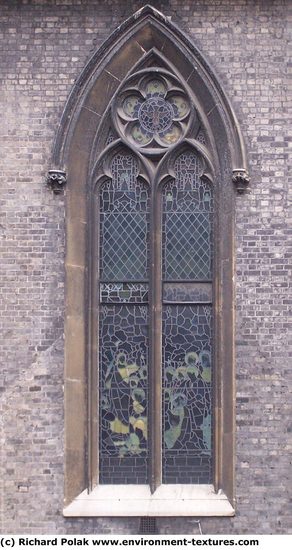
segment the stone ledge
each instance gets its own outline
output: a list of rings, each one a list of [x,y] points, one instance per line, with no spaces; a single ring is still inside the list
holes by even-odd
[[[234,516],[235,511],[225,494],[221,490],[216,495],[213,485],[201,485],[197,486],[187,485],[161,485],[152,495],[147,485],[99,485],[90,494],[85,490],[64,509],[62,514],[66,517],[93,517],[136,516],[201,516]]]

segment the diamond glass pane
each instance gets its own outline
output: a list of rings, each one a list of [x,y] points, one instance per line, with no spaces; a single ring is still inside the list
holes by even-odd
[[[212,305],[164,305],[163,310],[163,358],[163,439],[162,443],[163,451],[163,483],[210,483],[212,476],[211,450],[212,444],[212,369],[211,362],[212,324]]]
[[[148,452],[147,448],[148,432],[147,424],[148,380],[148,307],[135,305],[109,305],[100,306],[100,329],[99,333],[100,347],[99,391],[100,407],[100,462],[104,464],[100,471],[100,483],[121,483],[121,470],[116,468],[119,463],[125,473],[126,468],[128,482],[134,483],[147,483],[147,476]]]
[[[148,224],[149,193],[147,185],[137,179],[137,164],[132,156],[119,154],[115,156],[111,167],[113,176],[111,181],[107,181],[102,187],[100,193],[100,276],[101,280],[110,282],[139,281],[147,279],[148,275],[148,235],[149,231]]]
[[[163,235],[163,277],[165,281],[176,280],[210,280],[212,275],[212,226],[213,204],[212,190],[209,184],[200,179],[202,168],[201,162],[194,153],[190,152],[179,156],[175,163],[175,180],[165,185],[163,193],[163,225],[162,229]]]
[[[147,256],[145,253],[147,249],[147,222],[145,213],[123,213],[113,212],[115,213],[104,214],[102,218],[102,223],[103,231],[101,237],[102,256],[101,265],[101,276],[102,280],[113,281],[121,281],[142,280],[147,278]]]

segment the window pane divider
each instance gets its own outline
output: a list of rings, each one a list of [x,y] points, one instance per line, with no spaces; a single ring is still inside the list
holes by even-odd
[[[143,284],[148,284],[149,282],[149,280],[119,280],[121,279],[116,280],[112,280],[100,279],[100,284]]]
[[[213,283],[212,279],[203,279],[199,280],[193,279],[179,279],[177,280],[167,279],[162,281],[163,284],[169,284],[167,283],[174,284],[182,284],[189,283],[194,285],[196,284],[200,284],[204,283],[207,284],[211,284]]]
[[[147,301],[131,302],[124,300],[126,301],[107,301],[101,300],[100,303],[102,305],[116,305],[120,306],[125,305],[133,305],[144,306],[148,306],[148,302]]]
[[[212,305],[213,302],[211,301],[169,301],[163,300],[163,304],[166,305]]]
[[[162,366],[161,355],[161,305],[162,301],[161,278],[161,252],[160,213],[160,196],[155,194],[153,185],[151,197],[151,216],[150,220],[151,248],[151,252],[150,263],[151,267],[150,302],[151,319],[150,352],[150,375],[149,379],[150,387],[150,426],[151,440],[150,480],[150,488],[152,495],[161,484],[162,480],[162,456],[161,441],[162,427],[161,408],[162,410],[161,399],[162,382],[161,371]]]

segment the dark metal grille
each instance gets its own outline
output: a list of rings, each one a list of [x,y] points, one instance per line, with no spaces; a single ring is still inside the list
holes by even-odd
[[[150,517],[143,517],[140,519],[139,534],[151,535],[149,534],[157,534],[158,532],[156,520],[156,518]]]

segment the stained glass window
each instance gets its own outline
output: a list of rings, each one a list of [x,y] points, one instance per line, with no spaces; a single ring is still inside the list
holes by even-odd
[[[201,180],[202,165],[197,155],[192,152],[187,152],[180,155],[175,163],[175,179],[165,185],[163,192],[162,241],[163,276],[162,343],[162,393],[163,440],[162,445],[162,479],[164,483],[211,483],[212,477],[212,318],[212,225],[213,199],[210,185]]]
[[[168,81],[161,76],[143,79],[138,88],[140,88],[127,91],[119,109],[119,114],[125,126],[125,131],[130,140],[137,146],[143,148],[149,146],[157,148],[162,147],[167,147],[178,142],[185,132],[186,123],[190,114],[190,104],[185,92],[172,82]]]
[[[164,166],[168,173],[160,174],[163,157],[170,146],[176,146],[183,140],[188,128],[196,128],[194,139],[206,147],[205,133],[190,98],[176,77],[166,73],[156,74],[147,71],[125,85],[116,101],[115,114],[107,138],[107,160],[104,180],[99,189],[98,269],[99,325],[98,343],[99,347],[99,481],[103,484],[150,484],[152,491],[161,483],[201,484],[212,483],[212,414],[213,290],[212,283],[213,261],[213,196],[211,184],[202,177],[205,162],[202,156],[184,145],[174,160],[168,157],[173,168],[170,176],[168,160]],[[162,189],[156,183],[157,174],[168,177]],[[156,207],[159,202],[163,206],[158,217]],[[159,259],[155,242],[161,243]],[[150,202],[150,188],[155,197]],[[124,143],[117,148],[120,137]]]
[[[148,429],[147,425],[148,407],[148,322],[149,230],[149,187],[139,180],[137,163],[132,155],[125,153],[117,153],[111,163],[111,178],[100,187],[100,268],[99,361],[100,438],[100,483],[109,484],[125,483],[140,484],[147,483],[148,475]]]
[[[212,236],[213,198],[211,185],[201,179],[202,162],[195,152],[187,151],[179,155],[174,165],[175,178],[163,187],[161,228],[162,244],[162,375],[161,388],[162,420],[162,483],[210,483],[212,479],[212,255]],[[100,418],[100,483],[110,484],[125,483],[144,484],[148,482],[149,460],[148,439],[149,394],[155,390],[149,386],[150,372],[156,365],[149,366],[149,270],[150,206],[148,185],[139,179],[137,162],[133,155],[125,152],[116,154],[111,161],[111,177],[100,187],[100,251],[99,380]],[[152,96],[158,100],[164,92],[158,81],[147,84]],[[129,112],[137,107],[134,101],[126,105]]]
[[[212,212],[213,208],[211,190],[209,184],[199,179],[203,168],[199,159],[194,153],[185,153],[180,155],[175,164],[175,180],[167,184],[164,189],[163,234],[164,243],[163,248],[163,276],[165,280],[207,280],[211,278],[212,268],[212,250],[211,227]]]
[[[137,180],[137,164],[131,155],[118,154],[113,158],[111,169],[113,178],[104,184],[101,191],[100,204],[101,230],[100,234],[101,280],[106,281],[135,281],[148,279],[148,262],[147,241],[149,234],[147,227],[148,220],[147,213],[149,199],[147,185]]]
[[[197,497],[203,494],[208,498],[211,487],[199,489],[184,485],[213,482],[215,494],[219,488],[224,492],[210,500],[212,511],[232,515],[232,507],[226,507],[226,497],[232,505],[234,497],[234,288],[233,287],[234,190],[231,178],[240,192],[247,183],[246,156],[240,129],[224,92],[196,49],[147,8],[140,23],[135,20],[127,36],[114,40],[99,67],[91,63],[79,81],[86,86],[78,91],[76,109],[70,100],[56,142],[54,157],[61,162],[75,158],[79,169],[69,168],[73,178],[69,201],[68,304],[66,349],[66,516],[78,513],[123,515],[128,509],[128,495],[136,507],[132,513],[154,514],[160,497],[171,495],[170,489],[160,484],[182,484],[172,493],[181,511],[201,512]],[[137,48],[136,40],[150,22],[152,37],[146,49]],[[105,495],[115,494],[118,503],[114,511],[107,504],[96,507]],[[167,48],[147,50],[152,40],[162,44],[161,38],[166,37]],[[122,62],[117,80],[111,70],[119,57]],[[87,128],[90,110],[81,108],[86,103],[101,116],[90,116],[90,128]],[[139,58],[123,60],[133,46]],[[110,71],[110,86],[103,87],[107,64]],[[87,488],[95,494],[75,499],[80,491]],[[112,484],[137,484],[135,489],[112,487]],[[174,514],[171,503],[165,509],[166,514]],[[75,215],[79,200],[82,216]],[[88,501],[80,508],[80,498]],[[72,379],[78,380],[78,393]]]

